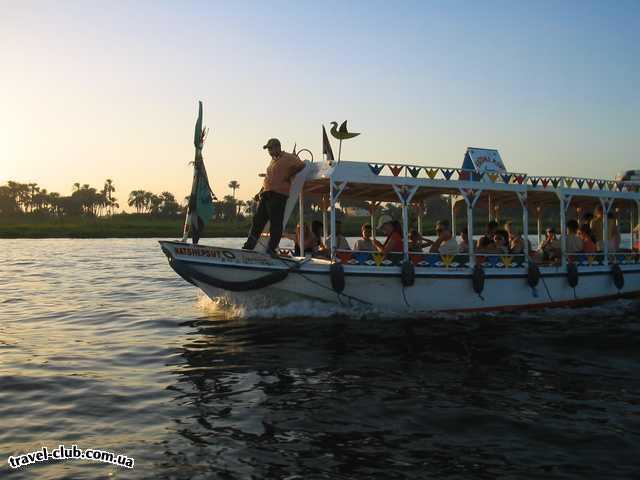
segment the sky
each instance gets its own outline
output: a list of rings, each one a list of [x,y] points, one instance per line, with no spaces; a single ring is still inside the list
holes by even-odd
[[[51,191],[70,194],[74,182],[102,187],[106,178],[112,178],[122,207],[130,190],[171,191],[181,200],[191,188],[193,135],[198,100],[203,100],[205,125],[211,128],[204,155],[212,187],[218,198],[231,193],[227,185],[232,178],[241,184],[236,196],[246,200],[258,191],[269,158],[262,146],[269,137],[278,137],[288,152],[295,144],[312,150],[316,159],[321,158],[321,124],[348,119],[349,129],[363,134],[343,144],[343,160],[460,167],[467,146],[498,148],[508,170],[536,175],[576,175],[611,178],[620,170],[640,168],[637,139],[640,135],[640,1],[396,1],[239,1],[235,2],[143,1],[0,1],[0,185],[9,180],[35,182]]]

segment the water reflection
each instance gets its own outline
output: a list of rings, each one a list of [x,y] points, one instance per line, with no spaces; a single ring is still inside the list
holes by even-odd
[[[615,468],[624,475],[623,460],[633,449],[633,443],[614,428],[602,430],[603,425],[625,421],[624,414],[611,405],[598,407],[598,398],[616,398],[616,405],[633,404],[632,395],[615,381],[610,384],[602,374],[609,366],[582,359],[584,335],[576,332],[576,321],[571,317],[550,320],[543,315],[529,320],[538,322],[538,328],[500,316],[461,319],[439,318],[371,323],[366,320],[335,318],[330,321],[273,321],[199,320],[188,325],[193,329],[182,353],[185,364],[175,372],[179,380],[172,386],[179,394],[175,400],[189,404],[193,413],[188,419],[181,419],[179,433],[188,443],[202,449],[208,471],[227,472],[233,479],[253,474],[256,478],[314,477],[341,478],[391,476],[399,478],[422,478],[426,475],[469,476],[579,474]],[[605,349],[632,347],[634,340],[622,346],[620,336],[599,320],[582,323],[589,337],[595,335]],[[624,317],[639,305],[623,304],[617,327],[625,329]],[[578,431],[598,431],[597,439],[582,438]],[[638,389],[638,378],[630,372],[625,379]],[[585,469],[584,450],[595,460]],[[616,443],[618,451],[612,452],[601,442]],[[581,450],[573,448],[579,437]],[[175,469],[190,468],[181,462]],[[597,384],[600,393],[589,392]]]

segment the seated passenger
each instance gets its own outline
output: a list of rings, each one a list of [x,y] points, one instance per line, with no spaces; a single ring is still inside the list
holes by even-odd
[[[544,261],[554,261],[559,259],[561,255],[561,251],[560,240],[557,238],[555,230],[550,226],[546,231],[546,236],[540,245],[538,249],[538,254],[540,259]]]
[[[425,247],[430,245],[433,243],[431,240],[425,239],[422,236],[418,231],[414,229],[415,230],[411,230],[409,237],[409,252],[422,252]]]
[[[305,221],[304,226],[304,253],[305,255],[313,253],[313,249],[316,242],[315,237],[308,225]],[[295,234],[283,233],[283,237],[294,241],[294,256],[301,256],[299,243],[300,235],[300,224],[297,224]]]
[[[356,251],[375,251],[375,247],[372,240],[372,228],[370,224],[363,224],[361,227],[361,238],[355,242],[353,250]]]
[[[597,250],[596,245],[595,238],[588,223],[579,226],[578,235],[582,242],[582,251],[585,253],[596,253]]]
[[[574,219],[572,219],[567,222],[566,228],[567,232],[565,241],[566,253],[578,253],[583,251],[583,243],[582,239],[578,235],[578,231],[579,227],[578,222]]]
[[[487,225],[487,230],[485,234],[477,241],[477,245],[479,248],[480,244],[480,239],[485,238],[489,243],[493,242],[493,237],[495,233],[495,232],[498,228],[498,223],[495,221],[490,221]],[[482,242],[486,245],[488,245],[487,241]]]
[[[399,222],[395,221],[388,215],[382,215],[379,220],[378,225],[378,229],[382,230],[386,237],[384,244],[377,240],[373,240],[376,251],[383,253],[386,256],[392,253],[403,253],[403,238],[402,229]]]
[[[439,253],[445,255],[456,255],[458,252],[458,245],[452,235],[449,221],[445,219],[443,220],[439,220],[436,225],[436,229],[437,239],[431,243],[430,249],[430,253]]]
[[[317,220],[313,220],[311,224],[311,229],[313,233],[315,238],[314,253],[322,252],[326,252],[326,247],[323,242],[323,223]]]
[[[469,251],[468,236],[468,232],[467,228],[465,228],[461,230],[460,235],[460,241],[458,244],[458,252],[461,254],[470,252]]]
[[[336,248],[340,250],[351,250],[351,249],[345,237],[342,233],[340,220],[335,222],[336,232],[335,238],[336,244]]]
[[[509,252],[513,254],[522,254],[524,251],[524,241],[520,233],[515,231],[512,221],[507,221],[504,226],[506,231],[508,234],[508,242]]]
[[[509,235],[506,230],[497,230],[494,234],[493,238],[495,247],[495,252],[499,254],[509,254]]]
[[[485,234],[478,240],[476,248],[476,253],[481,254],[494,254],[499,253],[495,244],[493,240],[489,239]]]

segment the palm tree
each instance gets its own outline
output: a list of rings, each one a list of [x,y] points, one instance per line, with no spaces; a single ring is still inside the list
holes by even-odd
[[[236,206],[236,202],[235,198],[227,194],[222,201],[222,206],[223,216],[226,221],[233,220],[236,216],[237,209]]]
[[[19,208],[21,207],[22,211],[26,212],[29,201],[29,185],[20,183],[13,181],[8,181],[7,184],[10,190],[10,195],[13,197],[16,204]]]
[[[245,214],[251,216],[255,215],[259,203],[252,199],[248,199],[250,200],[245,201]]]
[[[232,189],[233,193],[233,197],[235,200],[235,191],[240,188],[240,184],[235,180],[233,180],[229,182],[228,187]]]
[[[41,188],[37,187],[37,183],[29,183],[28,186],[30,190],[30,194],[29,201],[30,211],[33,212],[36,194],[40,189]]]
[[[245,201],[241,200],[238,200],[236,205],[237,207],[236,216],[239,216],[246,205]]]
[[[49,195],[49,204],[51,208],[51,210],[54,215],[58,215],[59,214],[60,206],[60,194],[56,192],[51,192]]]
[[[105,181],[103,192],[105,196],[106,201],[107,211],[109,215],[113,215],[113,209],[115,205],[117,199],[112,196],[112,195],[116,190],[113,184],[112,178]]]
[[[145,190],[135,190],[130,192],[128,201],[128,205],[135,207],[137,213],[141,213],[145,205]]]

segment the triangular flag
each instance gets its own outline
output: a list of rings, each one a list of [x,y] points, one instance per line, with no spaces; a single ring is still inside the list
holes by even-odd
[[[328,138],[324,125],[322,126],[323,136],[323,152],[326,156],[327,161],[334,161],[334,156],[329,139]]]

